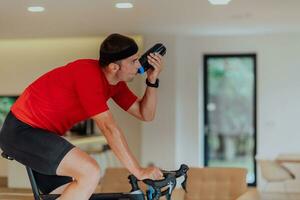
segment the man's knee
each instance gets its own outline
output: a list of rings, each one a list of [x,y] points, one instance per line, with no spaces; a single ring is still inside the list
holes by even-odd
[[[79,177],[75,177],[75,180],[81,182],[79,181],[84,181],[84,182],[88,181],[90,185],[91,184],[93,183],[96,184],[99,182],[100,178],[100,167],[97,163],[97,162],[93,160],[93,161],[86,163],[85,163],[84,167],[81,168],[81,171]]]
[[[100,179],[100,175],[101,171],[100,167],[96,161],[94,163],[90,163],[91,167],[90,165],[90,170],[91,170],[88,174],[88,175],[93,177],[93,180],[97,181],[97,183],[98,183]]]
[[[58,175],[70,176],[74,178],[76,182],[85,184],[89,183],[89,185],[94,185],[98,183],[100,178],[100,167],[96,161],[96,160],[91,157],[87,154],[78,148],[74,148],[65,156],[59,165],[57,172]]]

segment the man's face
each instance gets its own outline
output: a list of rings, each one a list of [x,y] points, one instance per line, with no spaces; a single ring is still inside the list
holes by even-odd
[[[120,80],[128,82],[133,80],[135,76],[137,73],[138,68],[140,67],[140,63],[138,59],[139,57],[138,53],[135,54],[127,58],[122,60],[119,62],[118,63],[120,67],[119,71],[117,72],[117,76],[119,79]]]

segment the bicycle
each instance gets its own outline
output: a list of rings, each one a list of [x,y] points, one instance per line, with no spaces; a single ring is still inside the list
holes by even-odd
[[[129,182],[132,188],[130,192],[126,193],[94,193],[90,198],[90,200],[159,200],[159,198],[165,196],[167,200],[171,200],[172,193],[176,186],[177,182],[177,178],[184,177],[184,180],[181,185],[184,190],[186,190],[186,185],[188,166],[183,163],[178,170],[170,171],[162,170],[164,179],[160,180],[150,180],[152,179],[139,180],[132,174],[128,176]],[[25,166],[28,174],[32,189],[34,198],[36,200],[54,200],[58,198],[61,194],[42,194],[38,188],[32,169],[27,166]],[[148,187],[146,194],[139,188],[138,183],[140,181],[144,182]],[[1,153],[2,157],[9,160],[14,160],[14,158],[9,156],[4,152]]]

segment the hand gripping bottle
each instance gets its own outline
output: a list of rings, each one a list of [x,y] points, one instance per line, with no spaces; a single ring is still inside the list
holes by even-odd
[[[157,43],[140,57],[139,61],[141,65],[142,66],[138,69],[138,73],[141,74],[142,74],[150,68],[152,67],[151,64],[148,63],[148,59],[147,56],[151,53],[158,53],[163,56],[164,54],[165,56],[166,51],[166,47],[162,44],[161,43]]]

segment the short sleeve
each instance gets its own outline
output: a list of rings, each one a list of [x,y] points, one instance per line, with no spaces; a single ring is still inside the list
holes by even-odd
[[[93,115],[107,111],[109,109],[107,103],[106,104],[107,99],[106,94],[107,93],[106,88],[105,82],[103,80],[103,76],[98,68],[94,67],[86,66],[87,67],[83,70],[76,70],[74,74],[75,82],[75,87],[80,103],[88,116],[93,116]]]
[[[128,87],[126,83],[122,81],[122,82],[119,83],[117,91],[115,95],[113,96],[112,97],[115,102],[124,110],[127,111],[131,106],[137,99],[137,97]]]

